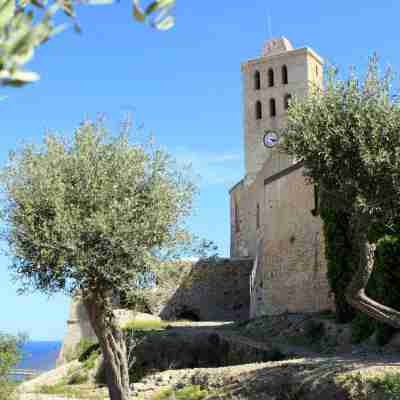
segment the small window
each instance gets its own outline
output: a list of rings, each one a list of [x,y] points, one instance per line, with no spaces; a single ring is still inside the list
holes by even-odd
[[[319,69],[317,63],[316,66],[316,77],[319,77]]]
[[[270,99],[270,115],[271,117],[275,117],[276,115],[276,104],[275,99],[271,98],[273,99]]]
[[[284,98],[284,108],[286,111],[289,107],[290,101],[292,97],[291,94],[286,94]]]
[[[271,69],[269,69],[268,72],[268,83],[269,87],[273,87],[274,85],[274,71]]]
[[[261,88],[261,79],[260,72],[258,71],[256,71],[254,75],[254,89],[256,90],[260,90]]]
[[[239,210],[237,202],[235,200],[234,207],[234,217],[235,231],[236,233],[240,232],[240,225],[239,214]]]
[[[259,229],[260,227],[260,206],[261,205],[257,204],[256,211],[256,228]]]
[[[262,104],[259,100],[258,102],[257,100],[255,108],[256,119],[258,120],[262,119]]]
[[[288,73],[287,66],[285,65],[283,66],[282,67],[282,84],[288,84]]]

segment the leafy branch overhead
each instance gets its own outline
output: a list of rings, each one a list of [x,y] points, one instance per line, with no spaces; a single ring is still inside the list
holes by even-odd
[[[62,12],[73,21],[76,32],[81,31],[76,21],[75,1],[71,0],[56,0],[52,2],[45,0],[0,0],[0,84],[18,86],[39,80],[39,75],[35,72],[25,70],[24,66],[32,59],[37,48],[52,37],[66,29],[67,24],[56,25],[54,19],[57,13]],[[133,7],[132,16],[137,22],[145,23],[158,30],[168,30],[174,26],[175,20],[171,13],[176,0],[157,0],[150,3],[146,8],[142,9],[139,0],[133,0]],[[80,4],[93,5],[108,5],[113,4],[115,0],[82,0]]]

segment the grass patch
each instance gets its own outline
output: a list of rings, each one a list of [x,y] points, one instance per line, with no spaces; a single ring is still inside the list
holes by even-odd
[[[164,389],[158,392],[151,397],[151,400],[200,400],[204,399],[214,393],[206,389],[202,389],[199,385],[191,385],[185,387],[181,389]]]
[[[133,320],[129,322],[123,327],[123,330],[149,331],[161,331],[165,330],[169,326],[169,322],[162,321],[158,320]]]
[[[64,384],[60,383],[61,384],[47,385],[43,385],[38,388],[36,392],[42,394],[57,395],[70,396],[75,397],[82,398],[82,395],[86,395],[81,389],[75,388],[71,388]]]
[[[50,385],[43,385],[39,387],[36,391],[36,393],[41,394],[64,396],[69,399],[70,398],[74,398],[88,400],[104,400],[107,398],[100,394],[93,391],[93,388],[85,387],[70,387],[62,382],[58,384]]]

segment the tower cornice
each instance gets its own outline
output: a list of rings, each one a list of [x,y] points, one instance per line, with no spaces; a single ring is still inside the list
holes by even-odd
[[[241,70],[243,71],[252,66],[263,63],[267,61],[273,61],[290,56],[290,57],[298,55],[307,54],[314,58],[315,61],[322,65],[324,64],[323,58],[316,53],[313,49],[308,47],[303,47],[305,48],[300,48],[289,51],[284,52],[277,54],[266,56],[262,56],[257,58],[251,59],[241,64]]]

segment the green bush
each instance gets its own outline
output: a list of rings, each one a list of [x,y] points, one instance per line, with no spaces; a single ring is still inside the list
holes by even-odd
[[[17,364],[21,357],[22,351],[22,347],[26,340],[26,338],[24,335],[14,336],[0,333],[0,400],[11,400],[15,385],[8,379],[8,375],[11,369]]]
[[[68,378],[67,383],[69,385],[75,385],[82,384],[88,382],[89,378],[88,373],[86,370],[79,370],[75,372],[71,374],[72,375]]]
[[[79,361],[83,361],[89,357],[92,353],[94,351],[98,349],[99,349],[99,345],[97,341],[85,338],[82,338],[79,342],[76,348],[76,353],[79,360]]]
[[[335,300],[336,318],[338,322],[343,323],[351,322],[355,315],[355,311],[347,302],[345,298],[345,290],[352,277],[354,271],[351,260],[351,248],[349,228],[349,218],[346,213],[335,210],[324,208],[322,200],[320,215],[323,221],[327,266],[327,276],[331,289],[335,296]]]
[[[321,214],[324,224],[324,233],[326,246],[327,270],[327,275],[331,290],[335,293],[336,317],[338,322],[351,322],[352,330],[352,338],[354,342],[358,343],[366,339],[376,332],[377,344],[384,345],[389,341],[395,330],[389,326],[374,320],[354,309],[348,304],[345,298],[345,290],[354,273],[355,269],[352,259],[352,251],[350,239],[350,228],[348,215],[344,212],[336,211],[322,207]],[[388,306],[398,309],[400,308],[400,271],[398,267],[400,260],[400,222],[398,218],[393,227],[375,224],[371,226],[368,235],[370,240],[377,243],[375,255],[375,267],[367,286],[366,291],[368,295],[377,301]]]
[[[400,373],[385,373],[384,375],[373,378],[372,381],[373,385],[378,388],[383,389],[384,393],[390,395],[391,400],[400,399]]]
[[[305,322],[304,329],[304,334],[307,339],[308,339],[310,343],[315,343],[317,342],[323,337],[324,333],[324,325],[322,322],[318,322],[313,320],[308,320]]]
[[[151,400],[201,400],[207,398],[211,394],[207,389],[203,389],[199,386],[195,385],[191,385],[185,387],[181,389],[173,390],[175,389],[166,389],[162,390],[151,397]]]
[[[369,338],[374,332],[376,327],[374,322],[370,320],[369,316],[359,313],[358,313],[351,323],[351,339],[353,343],[360,343]]]

